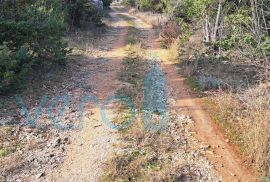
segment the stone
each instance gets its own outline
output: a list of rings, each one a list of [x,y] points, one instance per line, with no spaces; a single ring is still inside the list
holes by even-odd
[[[67,137],[66,136],[63,140],[63,144],[70,144],[71,142],[69,138]]]
[[[38,179],[46,175],[44,174],[46,173],[42,172],[36,175],[36,179]]]
[[[61,143],[61,138],[59,137],[55,139],[54,140],[52,143],[52,147],[56,147],[60,145]]]

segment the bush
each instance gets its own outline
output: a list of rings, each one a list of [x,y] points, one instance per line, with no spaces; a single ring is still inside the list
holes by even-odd
[[[134,0],[123,0],[122,3],[123,5],[127,6],[131,6],[132,7],[136,6],[136,1]]]
[[[152,11],[158,13],[166,12],[168,7],[168,2],[170,1],[166,0],[138,0],[138,5],[141,10],[146,11]]]
[[[26,74],[30,70],[33,65],[41,65],[47,63],[51,63],[66,64],[66,56],[68,52],[67,48],[67,44],[62,41],[63,34],[66,29],[65,22],[65,15],[60,3],[53,1],[38,2],[32,1],[24,1],[22,2],[13,4],[7,3],[3,3],[0,8],[1,15],[0,20],[0,94],[6,91],[11,87],[15,85],[20,81],[24,79]]]
[[[206,90],[217,89],[225,87],[225,85],[222,80],[222,79],[211,76],[200,76],[198,80],[199,87],[203,90]]]
[[[111,5],[112,1],[113,0],[102,0],[104,8],[105,7],[109,7]]]
[[[170,20],[172,21],[168,21],[163,27],[161,31],[160,35],[162,39],[162,44],[163,46],[168,48],[179,36],[180,34],[180,28],[177,22]]]
[[[74,27],[81,27],[82,22],[85,21],[89,21],[99,25],[102,23],[101,18],[102,20],[102,15],[99,9],[98,10],[98,5],[91,1],[87,0],[69,0],[71,1],[66,1],[65,4],[66,7],[68,12],[68,19],[67,19],[69,26]],[[103,2],[103,7],[104,5],[104,0]],[[109,1],[111,0],[106,0]]]
[[[11,51],[5,44],[0,46],[0,93],[7,91],[10,85],[14,85],[15,84],[30,70],[31,66],[31,58],[27,48],[23,47],[16,51]]]

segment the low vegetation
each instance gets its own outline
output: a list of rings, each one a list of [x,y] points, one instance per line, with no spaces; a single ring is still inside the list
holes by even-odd
[[[150,0],[123,0],[123,2],[122,3],[127,6],[135,7],[140,10],[143,11],[152,11],[156,13],[160,13],[167,12],[169,7],[169,0],[160,0],[156,1]]]
[[[269,171],[270,156],[269,155],[269,142],[270,134],[268,129],[270,120],[269,115],[270,103],[270,99],[269,85],[261,84],[261,85],[251,88],[245,90],[241,92],[235,93],[224,93],[220,95],[213,98],[210,103],[212,103],[211,108],[213,108],[215,118],[218,123],[226,130],[228,134],[241,148],[243,153],[247,154],[249,157],[251,162],[255,164],[257,168],[263,171]]]
[[[270,47],[269,36],[269,13],[266,12],[270,5],[267,1],[262,0],[256,1],[252,0],[248,1],[210,1],[184,0],[176,4],[171,12],[173,21],[177,22],[180,29],[179,37],[173,38],[171,42],[175,41],[179,43],[179,61],[180,73],[187,77],[186,82],[195,90],[206,93],[207,99],[207,106],[212,110],[211,114],[216,121],[234,143],[238,145],[243,153],[248,156],[250,163],[254,165],[264,175],[270,174],[269,147],[270,133],[268,129],[270,122],[269,113],[269,96],[270,92],[269,85],[269,65]],[[161,34],[166,45],[167,43],[179,29],[178,27],[168,23],[167,25],[176,32],[164,30]]]
[[[31,0],[27,1],[1,1],[0,4],[0,95],[7,92],[21,84],[32,69],[38,69],[53,64],[65,65],[67,62],[67,56],[70,51],[70,49],[64,39],[65,33],[71,28],[76,28],[81,27],[84,22],[91,22],[98,25],[102,23],[102,7],[100,7],[92,1],[82,0],[66,1],[50,0],[38,1]],[[108,6],[112,2],[110,1],[103,2],[104,6]]]

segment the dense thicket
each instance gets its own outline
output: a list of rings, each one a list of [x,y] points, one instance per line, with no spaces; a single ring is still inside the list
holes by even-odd
[[[175,5],[172,9],[173,17],[186,23],[199,23],[203,29],[205,42],[219,43],[220,47],[225,50],[236,48],[244,49],[249,47],[250,51],[254,49],[253,53],[263,52],[268,55],[270,51],[269,47],[270,19],[270,14],[269,10],[270,4],[269,0],[247,0],[243,1],[235,0],[221,0],[217,1],[211,0],[184,0],[174,3]]]
[[[53,61],[61,64],[65,63],[67,51],[66,48],[67,46],[61,39],[66,28],[64,20],[63,12],[61,8],[60,3],[51,1],[38,2],[29,0],[27,1],[8,1],[1,4],[0,15],[0,92],[3,92],[11,86],[16,84],[24,78],[25,74],[29,72],[33,65],[38,64],[42,64],[49,61]]]
[[[181,29],[181,36],[185,38],[192,33],[192,30],[200,28],[201,32],[205,32],[202,38],[207,43],[212,45],[215,50],[219,49],[219,55],[220,51],[235,50],[239,51],[252,60],[267,59],[270,53],[270,41],[269,37],[270,29],[270,0],[123,0],[124,4],[135,6],[141,10],[150,10],[154,12],[167,12],[171,20],[176,21]]]
[[[96,24],[101,24],[102,10],[104,5],[108,6],[111,4],[107,2],[107,3],[104,4],[103,1],[98,1],[94,2],[90,0],[65,0],[64,4],[63,2],[63,7],[67,9],[67,21],[70,26],[77,27],[81,27],[82,22],[87,21],[85,22],[89,22],[90,21],[95,23]],[[108,1],[110,0],[106,0]]]
[[[270,80],[270,63],[269,59],[270,53],[270,40],[269,36],[270,30],[270,1],[266,0],[246,0],[242,1],[236,0],[221,0],[217,1],[213,0],[182,0],[180,1],[172,2],[173,5],[171,9],[171,17],[179,23],[181,30],[182,36],[191,34],[196,29],[203,32],[202,37],[201,37],[205,44],[208,45],[208,50],[207,54],[212,54],[213,56],[226,57],[232,60],[249,61],[258,67],[263,69],[261,77],[262,80]]]
[[[163,13],[167,12],[169,5],[170,0],[122,0],[123,4],[130,6],[136,6],[139,10],[146,11],[152,11],[158,13]]]
[[[6,91],[21,82],[34,65],[42,65],[50,63],[54,63],[64,65],[66,62],[68,50],[67,45],[62,39],[66,30],[70,27],[80,27],[83,22],[93,22],[96,24],[101,24],[102,11],[103,5],[101,0],[101,5],[89,0],[67,0],[63,1],[57,0],[42,0],[38,1],[34,0],[23,0],[13,1],[8,0],[4,1],[0,1],[0,94]],[[105,5],[109,6],[109,1],[107,1]]]

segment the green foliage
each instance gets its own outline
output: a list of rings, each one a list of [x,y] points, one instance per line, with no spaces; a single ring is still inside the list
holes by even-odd
[[[263,179],[260,181],[265,182],[270,182],[270,174],[267,175],[261,178]]]
[[[238,7],[232,6],[228,3],[224,5],[226,15],[224,18],[224,31],[225,33],[221,39],[219,44],[222,49],[226,51],[230,50],[234,50],[238,49],[243,51],[244,55],[250,57],[255,57],[259,58],[262,57],[262,52],[265,52],[269,57],[270,51],[270,46],[269,37],[266,31],[262,31],[258,39],[258,35],[255,35],[253,30],[254,20],[252,17],[252,11],[250,5],[244,4],[239,4]]]
[[[28,51],[25,47],[21,47],[18,51],[13,51],[5,45],[5,44],[0,46],[0,93],[4,91],[11,85],[18,83],[18,82],[27,72],[30,68],[32,63],[30,62],[31,58]]]
[[[137,1],[135,0],[123,0],[122,3],[123,5],[127,6],[131,6],[131,7],[135,6]]]
[[[199,90],[200,86],[199,88],[199,84],[197,80],[192,77],[187,77],[185,81],[185,83],[189,85],[193,90]]]
[[[6,91],[24,80],[27,74],[35,64],[36,69],[37,67],[42,65],[55,63],[65,65],[68,52],[67,45],[62,39],[63,36],[67,29],[68,25],[71,27],[80,27],[83,22],[89,21],[100,25],[102,16],[101,12],[93,2],[88,0],[66,0],[62,1],[58,0],[43,0],[39,1],[31,0],[23,0],[21,1],[5,1],[0,2],[0,94],[6,92]],[[110,4],[111,0],[104,2],[105,7]]]
[[[8,156],[8,152],[7,149],[1,148],[0,149],[0,158],[5,157],[7,154]]]
[[[82,21],[84,20],[93,22],[98,25],[102,23],[101,18],[102,20],[102,15],[100,11],[98,11],[98,10],[92,2],[88,0],[70,0],[65,3],[68,13],[68,23],[70,26],[77,27],[81,27]],[[110,5],[110,1],[112,0],[104,0],[103,3],[104,6]]]
[[[264,36],[262,39],[262,43],[260,45],[260,49],[265,52],[267,56],[270,56],[270,40],[269,36],[265,35]]]
[[[189,24],[185,22],[182,18],[178,18],[177,21],[179,25],[181,34],[180,40],[182,41],[179,43],[185,43],[187,41],[191,34],[190,32],[190,28]]]
[[[146,11],[147,10],[151,10],[151,4],[150,0],[139,0],[138,2],[141,9]]]
[[[111,5],[112,1],[113,0],[102,0],[104,8],[105,7],[109,7]]]
[[[213,30],[209,33],[213,41],[207,43],[210,48],[211,49],[216,51],[218,47],[223,51],[232,51],[241,50],[241,54],[242,56],[254,59],[262,59],[270,55],[269,28],[269,23],[270,17],[267,9],[270,6],[269,1],[263,0],[258,0],[257,9],[257,20],[253,18],[252,10],[253,12],[250,2],[242,1],[221,1],[221,6],[222,6],[219,31],[220,36],[219,41],[214,40],[214,29],[219,5],[219,1],[209,0],[184,0],[175,2],[173,0],[169,9],[172,17],[178,21],[181,28],[181,39],[186,41],[189,36],[189,33],[196,27],[200,26],[203,28],[205,27],[206,15],[208,15],[210,27]],[[261,28],[255,31],[255,26],[256,22]],[[222,28],[222,34],[220,32]]]
[[[209,0],[182,0],[184,1],[180,1],[176,6],[171,7],[172,11],[174,17],[183,19],[184,21],[185,22],[190,23],[192,20],[197,19],[201,19],[206,10],[208,6],[211,1]]]
[[[123,4],[127,6],[137,6],[137,8],[143,11],[151,11],[157,13],[168,13],[169,4],[170,0],[123,0],[122,3]]]
[[[64,12],[61,8],[61,4],[54,1],[38,2],[26,1],[15,4],[3,4],[0,8],[1,15],[0,18],[0,87],[0,93],[6,92],[11,87],[16,85],[24,79],[26,74],[30,71],[33,65],[39,65],[49,63],[66,64],[66,56],[68,52],[67,48],[67,44],[62,41],[62,37],[65,30],[66,29]]]
[[[170,0],[138,0],[138,5],[141,10],[146,11],[152,11],[158,13],[166,12],[168,7],[169,1]]]

